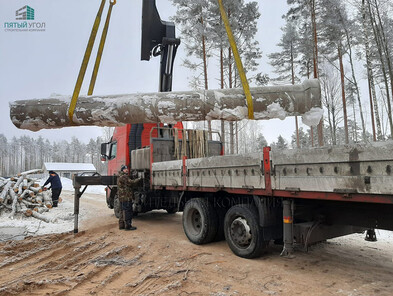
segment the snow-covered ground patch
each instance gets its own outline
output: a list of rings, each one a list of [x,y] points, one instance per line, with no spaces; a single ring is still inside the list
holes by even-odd
[[[375,231],[377,239],[377,242],[375,242],[375,245],[382,244],[386,244],[391,246],[392,248],[392,255],[393,253],[393,231],[391,231],[376,229]],[[354,234],[341,237],[333,239],[331,240],[340,243],[352,243],[357,240],[361,241],[364,245],[366,245],[370,246],[374,244],[374,242],[369,242],[364,240],[365,234],[360,234],[356,233],[358,234]]]
[[[50,224],[32,217],[27,217],[22,214],[17,214],[13,219],[9,218],[9,214],[7,213],[0,215],[0,242],[10,239],[19,239],[25,236],[68,232],[74,230],[74,189],[72,184],[72,180],[65,178],[61,178],[63,189],[61,195],[62,201],[57,208],[53,208],[43,214],[52,221]],[[105,186],[89,186],[86,190],[81,199],[79,214],[79,221],[82,222],[97,215],[97,211],[90,206],[86,206],[84,200],[95,200],[100,204],[105,205]],[[46,179],[36,181],[42,186]]]

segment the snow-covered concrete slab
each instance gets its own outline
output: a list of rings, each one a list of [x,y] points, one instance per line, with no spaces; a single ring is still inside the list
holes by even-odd
[[[192,121],[215,120],[237,121],[248,118],[248,110],[245,97],[242,89],[222,89],[218,90],[205,90],[161,93],[94,96],[79,96],[72,123],[68,116],[68,109],[71,100],[71,96],[55,96],[45,99],[23,100],[10,103],[10,117],[16,127],[33,131],[37,131],[41,129],[52,129],[73,126],[119,126],[130,123],[150,122],[174,123],[181,121]],[[284,120],[287,116],[304,115],[305,124],[317,125],[323,113],[321,107],[321,93],[319,80],[306,80],[302,84],[296,85],[268,86],[251,88],[255,119],[267,119],[278,118]]]

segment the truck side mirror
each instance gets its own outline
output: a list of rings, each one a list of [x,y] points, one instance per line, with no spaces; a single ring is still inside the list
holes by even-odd
[[[107,154],[107,158],[108,160],[112,160],[112,159],[116,158],[117,154],[117,143],[116,141],[114,142],[107,143],[109,144],[109,154]]]
[[[107,154],[108,143],[102,143],[101,146],[101,161],[105,161],[109,158]]]

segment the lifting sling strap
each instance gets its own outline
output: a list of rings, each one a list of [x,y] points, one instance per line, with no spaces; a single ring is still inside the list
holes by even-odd
[[[252,98],[247,79],[237,47],[236,42],[231,29],[228,18],[223,5],[222,0],[218,0],[221,16],[223,20],[227,33],[229,41],[234,57],[238,71],[242,84],[244,92],[246,97],[248,109],[248,119],[254,119],[254,115],[253,104]]]
[[[94,44],[101,18],[105,3],[106,0],[102,0],[93,26],[80,69],[68,111],[68,116],[71,123],[73,122],[73,116],[74,112],[86,71],[90,57]],[[109,8],[105,26],[104,31],[103,31],[99,48],[97,55],[96,61],[91,80],[88,94],[91,95],[93,91],[96,78],[101,58],[102,52],[104,47],[107,31],[108,30],[110,17],[112,10],[113,5],[116,4],[116,0],[110,0],[110,8]]]
[[[104,27],[101,37],[96,59],[89,87],[88,94],[88,95],[92,95],[93,93],[94,88],[100,64],[103,51],[109,26],[110,19],[113,6],[114,5],[116,4],[116,0],[111,0],[107,15],[106,21]]]

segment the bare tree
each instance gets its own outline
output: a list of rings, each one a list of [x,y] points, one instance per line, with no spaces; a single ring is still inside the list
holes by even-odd
[[[327,110],[327,118],[325,118],[328,124],[331,141],[332,145],[337,145],[337,132],[339,123],[343,120],[342,111],[342,101],[340,97],[340,91],[341,91],[338,74],[331,66],[325,64],[324,71],[324,75],[320,77],[322,92],[322,102],[324,106]]]

